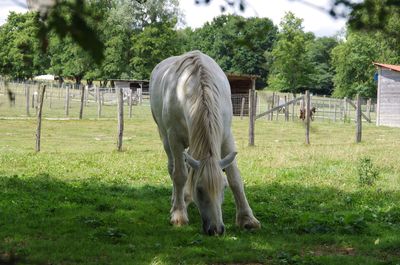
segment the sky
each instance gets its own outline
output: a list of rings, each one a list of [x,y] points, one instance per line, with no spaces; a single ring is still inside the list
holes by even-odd
[[[320,37],[323,36],[332,36],[345,27],[346,19],[333,19],[328,13],[296,1],[286,0],[246,0],[247,5],[244,13],[236,12],[238,14],[248,17],[266,17],[271,19],[275,25],[279,25],[286,12],[290,11],[294,13],[296,17],[303,19],[303,24],[305,31],[310,31]],[[221,14],[220,6],[226,2],[225,0],[212,0],[210,5],[195,5],[193,0],[180,0],[180,6],[186,16],[185,20],[188,26],[195,28],[200,27],[207,21],[212,21],[213,18]],[[327,9],[330,5],[331,0],[310,0],[307,2],[311,2],[316,5]]]
[[[0,25],[5,23],[7,19],[7,17],[10,11],[23,12],[27,11],[26,10],[26,2],[22,0],[0,0]]]
[[[298,17],[303,19],[303,24],[305,31],[310,31],[319,36],[331,36],[335,34],[343,28],[346,21],[343,19],[335,19],[325,12],[296,1],[286,0],[245,0],[248,4],[244,13],[236,13],[248,17],[269,17],[277,26],[286,12],[291,11]],[[220,6],[226,2],[225,0],[212,0],[210,5],[196,5],[194,0],[180,0],[180,6],[185,17],[186,25],[194,28],[201,27],[205,22],[210,21],[216,16],[221,15],[221,11]],[[24,0],[0,0],[0,25],[6,21],[9,11],[23,12],[26,11],[26,5]],[[327,8],[331,0],[312,0],[311,2],[316,5]],[[233,11],[228,9],[229,12]]]

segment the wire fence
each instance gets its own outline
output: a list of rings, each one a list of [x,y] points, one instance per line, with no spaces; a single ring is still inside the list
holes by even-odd
[[[90,88],[78,89],[71,84],[64,84],[60,87],[57,82],[47,82],[43,108],[43,119],[79,119],[82,91],[84,92],[83,119],[116,119],[118,114],[116,90],[110,87],[104,88],[94,86]],[[35,117],[37,113],[39,100],[39,84],[28,82],[11,82],[7,84],[0,82],[0,118],[24,118]],[[292,104],[285,105],[286,103],[303,96],[302,94],[289,94],[259,91],[256,95],[256,116],[274,108],[278,109],[262,117],[261,120],[290,120],[295,121],[300,119],[301,110],[304,109],[304,100],[299,100]],[[313,95],[311,99],[311,107],[315,108],[313,115],[314,121],[347,122],[356,120],[356,109],[352,107],[351,100],[326,97]],[[151,114],[148,94],[142,93],[140,89],[124,88],[124,116],[128,118],[149,118]],[[232,94],[233,115],[239,117],[246,117],[249,113],[249,94],[244,94]],[[374,123],[376,115],[376,99],[362,98],[362,111]],[[10,97],[9,91],[13,94]]]
[[[83,100],[83,119],[116,119],[118,114],[116,88],[103,88],[94,86],[90,88],[86,86],[82,89],[78,88],[70,84],[65,84],[59,88],[58,83],[48,82],[40,84],[46,85],[46,88],[43,105],[43,118],[52,119],[78,119],[80,111],[82,92],[84,93]],[[6,84],[0,81],[0,118],[25,118],[36,117],[39,103],[39,84],[26,82],[22,83],[14,82]],[[125,117],[132,118],[143,118],[150,117],[151,115],[148,95],[142,93],[140,89],[132,90],[128,88],[124,88],[124,111]]]
[[[295,121],[301,118],[301,111],[304,110],[304,100],[302,99],[290,104],[288,103],[297,98],[304,98],[304,94],[287,94],[261,91],[256,93],[256,117],[274,108],[278,108],[276,110],[262,117],[261,119],[268,120],[290,120]],[[314,108],[313,117],[313,121],[345,122],[354,121],[356,120],[356,109],[353,107],[352,102],[355,106],[355,100],[344,98],[342,99],[323,96],[311,95],[311,108]],[[233,110],[234,116],[248,116],[249,110],[249,94],[236,94],[232,96]],[[365,115],[373,122],[375,122],[376,112],[376,99],[365,98],[361,98],[361,108]]]

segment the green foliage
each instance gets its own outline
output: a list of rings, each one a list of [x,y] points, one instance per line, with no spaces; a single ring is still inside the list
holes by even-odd
[[[258,75],[264,79],[268,76],[268,71],[263,53],[271,49],[276,37],[277,28],[273,24],[271,20],[267,18],[245,18],[235,15],[223,15],[216,18],[210,23],[206,23],[202,28],[197,29],[192,32],[186,30],[184,33],[187,37],[188,44],[183,48],[187,51],[192,50],[199,50],[214,58],[224,71],[234,73]]]
[[[310,58],[312,65],[313,70],[310,75],[311,82],[310,92],[317,94],[328,95],[332,93],[334,88],[333,81],[334,72],[332,68],[331,52],[333,48],[338,45],[338,41],[333,37],[324,37],[320,38],[316,38],[313,42],[312,40],[307,47],[307,52]]]
[[[271,73],[267,82],[270,89],[279,91],[298,92],[311,85],[310,75],[313,69],[311,60],[307,53],[307,47],[313,39],[313,35],[308,34],[303,31],[302,19],[297,18],[292,12],[287,12],[280,25],[280,29],[276,43],[275,43],[272,51],[265,54],[269,62]]]
[[[0,27],[0,73],[15,78],[19,78],[26,79],[38,74],[43,74],[44,70],[48,67],[48,59],[42,51],[37,35],[39,31],[40,25],[38,16],[35,12],[30,12],[23,14],[19,14],[11,12],[6,23]]]
[[[39,13],[43,22],[41,25],[38,36],[43,48],[47,49],[49,35],[54,32],[62,39],[69,36],[73,41],[73,42],[88,53],[94,62],[99,63],[104,59],[104,44],[101,40],[101,37],[96,30],[96,24],[101,17],[98,11],[103,9],[104,5],[109,5],[108,1],[104,0],[96,1],[72,0],[67,1],[58,1],[54,4],[42,9]]]
[[[349,31],[345,41],[344,41],[332,50],[332,64],[336,73],[333,79],[335,86],[334,95],[338,97],[353,97],[359,92],[361,96],[376,98],[376,84],[373,79],[374,74],[376,70],[372,62],[377,62],[393,63],[397,62],[399,57],[396,54],[397,51],[391,49],[382,35],[378,34],[373,35],[364,33],[358,33]]]
[[[349,27],[345,42],[341,43],[333,52],[333,62],[336,73],[334,78],[335,88],[334,95],[341,97],[352,97],[358,93],[366,97],[376,97],[376,84],[373,80],[373,76],[376,70],[371,62],[379,62],[393,64],[400,64],[400,53],[398,49],[400,41],[400,16],[399,14],[400,2],[387,0],[382,1],[372,0],[367,0],[352,5],[349,21]]]
[[[133,35],[131,38],[132,44],[131,53],[132,51],[131,67],[133,72],[134,78],[141,79],[150,79],[151,70],[161,61],[173,55],[176,55],[181,53],[180,47],[177,41],[177,32],[173,29],[174,23],[159,23],[145,27],[141,33]]]
[[[3,48],[0,52],[0,74],[9,75],[14,78],[30,78],[35,75],[47,72],[63,77],[72,77],[79,84],[84,77],[89,80],[96,79],[105,79],[132,78],[134,74],[130,62],[134,61],[134,66],[140,68],[136,76],[142,76],[148,78],[149,68],[167,55],[180,53],[180,44],[171,40],[177,35],[173,28],[180,17],[177,0],[138,1],[118,0],[91,0],[87,1],[77,0],[68,1],[57,1],[54,6],[43,7],[40,13],[31,12],[23,15],[11,13],[8,21],[0,29],[0,43]],[[151,51],[154,57],[147,67],[138,66],[138,62],[147,56],[147,52],[151,47],[142,53],[137,51],[136,56],[145,56],[143,57],[133,58],[131,47],[133,36],[141,35],[144,27],[158,28],[164,35],[159,37],[155,42],[163,42],[162,38],[169,34],[167,43],[156,45],[156,49],[161,49],[163,54],[157,55],[158,51]],[[144,38],[154,37],[145,30]],[[165,22],[169,25],[162,26]],[[144,44],[147,40],[141,40]]]
[[[390,38],[395,38],[400,42],[400,35],[399,31],[394,28],[399,27],[398,22],[397,25],[393,25],[394,20],[399,20],[400,10],[400,1],[396,0],[366,0],[359,3],[353,4],[351,5],[352,9],[349,18],[349,25],[352,29],[357,31],[380,32],[386,36]]]
[[[129,62],[129,58],[131,57],[130,48],[130,41],[129,41],[132,31],[130,23],[127,19],[130,15],[127,5],[124,3],[110,10],[106,20],[103,31],[105,42],[105,47],[104,59],[101,66],[101,79],[120,79],[124,75],[129,75],[130,71]],[[106,25],[116,25],[112,27]]]
[[[363,157],[359,159],[358,164],[357,171],[360,185],[365,186],[371,186],[375,184],[379,177],[379,170],[373,165],[372,160],[370,157]]]

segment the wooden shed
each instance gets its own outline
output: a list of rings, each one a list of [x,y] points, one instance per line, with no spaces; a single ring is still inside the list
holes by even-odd
[[[117,88],[124,88],[124,89],[128,88],[130,89],[134,92],[139,88],[141,88],[143,94],[148,94],[149,90],[149,81],[147,80],[137,80],[119,79],[115,79],[113,80],[112,80]]]
[[[378,78],[377,101],[376,122],[377,126],[383,125],[393,127],[400,127],[400,65],[394,65],[378,63],[373,63],[378,69]]]
[[[240,74],[226,73],[231,89],[231,97],[233,109],[233,115],[240,115],[242,102],[243,98],[245,99],[244,115],[248,115],[249,93],[249,89],[255,89],[255,81],[260,76],[252,75],[244,75]]]

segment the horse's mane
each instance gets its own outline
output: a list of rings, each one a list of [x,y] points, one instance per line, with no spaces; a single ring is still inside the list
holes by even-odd
[[[195,174],[191,173],[188,180],[192,189],[194,188],[199,176],[203,176],[208,190],[211,195],[215,195],[220,189],[224,183],[222,172],[219,165],[219,161],[221,157],[221,144],[223,127],[219,99],[221,95],[216,83],[218,79],[215,76],[215,72],[212,71],[212,67],[205,63],[200,52],[195,51],[185,55],[179,62],[177,70],[179,77],[184,73],[189,73],[185,85],[192,86],[185,91],[190,91],[187,95],[189,110],[189,151],[194,158],[201,161],[200,167]]]

